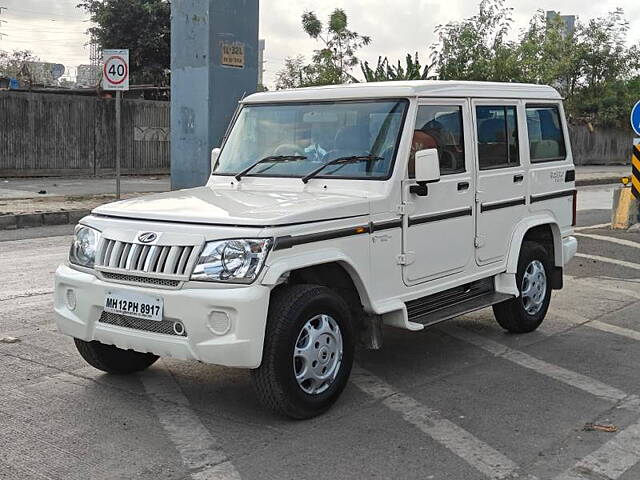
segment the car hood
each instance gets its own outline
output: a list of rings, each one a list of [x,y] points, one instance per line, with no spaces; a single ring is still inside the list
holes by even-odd
[[[363,195],[321,192],[223,188],[204,187],[195,188],[139,197],[103,205],[93,210],[93,214],[139,219],[210,224],[257,226],[282,225],[344,218],[369,214],[369,200]]]

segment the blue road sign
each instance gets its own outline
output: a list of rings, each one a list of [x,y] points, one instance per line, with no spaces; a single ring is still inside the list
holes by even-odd
[[[632,111],[631,116],[631,121],[632,127],[637,135],[640,136],[640,101],[638,101],[635,105]]]

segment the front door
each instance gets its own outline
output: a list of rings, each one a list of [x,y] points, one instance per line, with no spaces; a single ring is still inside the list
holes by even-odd
[[[403,201],[405,212],[403,223],[403,277],[406,285],[415,285],[461,272],[473,261],[474,237],[473,207],[474,203],[475,183],[472,161],[472,124],[469,103],[465,100],[442,100],[430,99],[419,103],[414,129],[413,140],[407,178],[403,183]],[[414,185],[415,151],[429,148],[438,148],[441,177],[439,181],[428,185],[428,193],[425,197],[410,192],[410,186]]]
[[[479,266],[503,261],[506,257],[515,225],[522,219],[526,212],[527,175],[521,163],[522,149],[519,127],[527,123],[519,101],[487,100],[473,100],[472,105],[474,116],[474,135],[477,141],[477,205],[476,260]]]

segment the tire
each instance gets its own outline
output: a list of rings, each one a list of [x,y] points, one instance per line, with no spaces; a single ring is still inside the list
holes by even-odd
[[[263,404],[277,413],[295,419],[307,419],[321,414],[328,410],[341,394],[347,383],[353,362],[355,340],[352,320],[348,306],[342,298],[329,288],[312,285],[283,286],[272,294],[269,308],[261,366],[250,373],[258,396]],[[305,372],[298,381],[295,376]]]
[[[544,247],[536,242],[526,241],[522,244],[516,276],[516,280],[520,294],[517,298],[511,299],[493,306],[494,316],[501,327],[512,333],[527,333],[536,330],[544,319],[550,303],[551,293],[551,275],[552,269],[549,255]],[[525,288],[529,290],[528,296]]]
[[[147,368],[155,362],[159,357],[149,353],[141,353],[130,350],[124,350],[111,345],[107,345],[96,341],[87,342],[79,339],[74,339],[78,351],[85,361],[95,368],[111,374],[129,374],[141,371]]]

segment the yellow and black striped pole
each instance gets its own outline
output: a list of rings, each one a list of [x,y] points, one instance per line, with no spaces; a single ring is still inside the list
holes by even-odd
[[[632,163],[632,172],[631,185],[632,193],[636,198],[640,200],[640,144],[636,144],[633,146]]]

